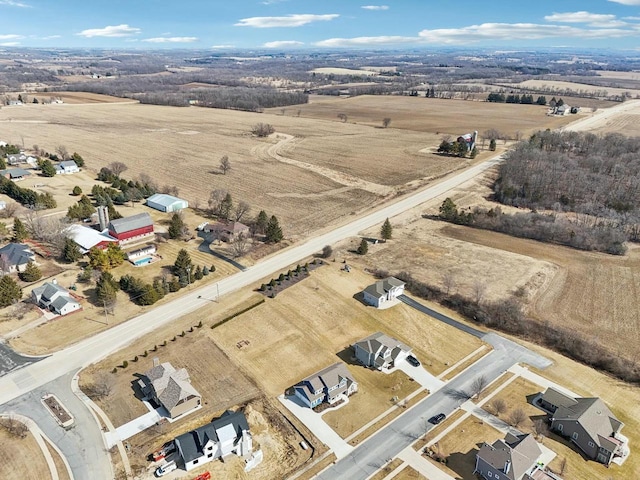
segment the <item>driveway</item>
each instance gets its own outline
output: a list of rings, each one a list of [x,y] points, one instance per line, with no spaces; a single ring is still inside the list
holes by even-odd
[[[430,392],[434,392],[444,386],[445,382],[434,376],[424,369],[422,365],[415,367],[411,365],[405,360],[401,362],[394,370],[400,370],[424,387]]]
[[[354,449],[321,419],[323,418],[311,409],[298,402],[294,396],[287,397],[280,395],[277,399],[302,422],[318,439],[329,447],[335,454],[338,459],[343,458]]]

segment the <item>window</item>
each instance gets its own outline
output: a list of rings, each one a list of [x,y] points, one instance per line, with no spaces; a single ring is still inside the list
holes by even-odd
[[[212,458],[213,457],[213,453],[209,453],[207,456],[207,458]]]
[[[500,478],[498,474],[497,475],[496,473],[495,478],[499,480],[499,478]]]
[[[595,445],[593,442],[588,442],[588,446],[592,448],[596,446]]]
[[[578,434],[577,432],[573,432],[571,437],[572,437],[573,440],[577,440],[579,435]]]
[[[211,451],[212,449],[213,451],[213,446],[209,446],[208,448],[207,446],[207,450]]]
[[[493,475],[491,471],[488,471],[488,475],[491,479],[493,476]]]
[[[196,460],[193,460],[192,464],[195,465],[199,463],[199,459],[194,459]]]
[[[558,424],[557,428],[558,430],[558,431],[562,432],[563,430],[563,424]]]

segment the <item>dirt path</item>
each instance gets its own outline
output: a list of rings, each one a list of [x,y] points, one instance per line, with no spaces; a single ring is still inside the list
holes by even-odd
[[[593,115],[576,121],[569,124],[560,130],[577,131],[575,132],[588,131],[596,131],[611,123],[618,116],[622,114],[635,113],[640,113],[640,100],[631,100],[623,102],[619,105],[609,108],[596,111]]]
[[[386,196],[394,193],[395,188],[370,182],[348,174],[327,168],[292,159],[281,155],[282,150],[295,142],[296,138],[288,134],[278,133],[271,136],[279,141],[275,144],[265,144],[254,147],[250,153],[259,158],[269,158],[307,170],[314,172],[346,187],[364,190],[377,195]],[[325,192],[313,194],[315,196],[333,195],[338,191],[342,191],[345,189],[333,189]]]

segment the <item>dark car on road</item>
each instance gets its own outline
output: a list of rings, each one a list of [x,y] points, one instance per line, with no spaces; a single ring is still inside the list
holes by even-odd
[[[442,422],[446,417],[447,416],[443,413],[440,413],[434,416],[429,419],[429,423],[436,425]]]
[[[417,367],[421,365],[420,361],[414,356],[413,355],[409,355],[406,359],[409,364],[415,367]]]

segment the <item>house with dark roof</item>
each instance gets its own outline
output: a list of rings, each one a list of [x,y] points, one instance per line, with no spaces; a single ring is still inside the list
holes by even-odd
[[[345,397],[349,396],[357,391],[358,385],[345,364],[340,361],[304,379],[294,386],[295,396],[301,400],[305,405],[311,408],[315,407],[324,402],[332,404]]]
[[[26,153],[20,152],[22,153],[14,154],[8,154],[7,157],[7,164],[10,165],[16,165],[29,162],[29,160],[33,161],[37,160],[33,156],[25,154]]]
[[[377,308],[382,308],[387,302],[391,302],[404,293],[405,283],[394,277],[388,277],[369,286],[363,291],[364,298],[364,302]]]
[[[30,261],[35,263],[35,255],[28,245],[16,243],[10,243],[0,249],[0,270],[6,274],[18,272],[23,272]]]
[[[623,458],[629,454],[628,439],[619,432],[624,425],[610,410],[600,398],[574,398],[564,394],[550,387],[542,396],[539,401],[540,405],[551,413],[550,429],[570,439],[589,459],[608,465],[617,457]]]
[[[196,408],[201,405],[201,396],[191,384],[189,375],[185,368],[176,370],[170,363],[155,364],[151,369],[144,373],[144,377],[137,382],[145,397],[165,408],[171,419],[175,418]]]
[[[12,168],[8,169],[0,170],[0,175],[4,177],[13,181],[18,181],[22,180],[26,177],[32,175],[29,171],[19,168]]]
[[[508,432],[504,440],[499,439],[490,445],[485,443],[476,455],[476,466],[474,472],[487,480],[534,480],[533,473],[539,469],[537,463],[542,454],[540,447],[531,434],[515,436]]]
[[[112,220],[108,223],[108,231],[109,235],[117,240],[120,245],[141,240],[153,235],[154,231],[153,221],[148,213],[142,213],[133,216]]]
[[[81,305],[73,297],[69,291],[57,284],[55,279],[51,282],[45,282],[42,286],[32,289],[32,299],[40,308],[47,309],[59,315],[63,316],[72,313],[81,309]]]
[[[177,437],[174,441],[178,455],[178,464],[188,471],[219,458],[223,458],[232,454],[243,457],[249,456],[252,452],[253,445],[249,427],[246,417],[242,412],[232,412],[228,410],[220,417],[208,424]]]
[[[411,353],[411,348],[399,341],[380,332],[376,333],[357,342],[352,346],[355,356],[363,365],[381,370],[391,368],[405,360],[407,356]]]
[[[217,222],[213,224],[206,224],[203,229],[205,233],[209,233],[212,234],[213,238],[227,242],[232,241],[236,238],[242,235],[242,236],[247,237],[250,230],[248,226],[236,221],[229,222]]]

